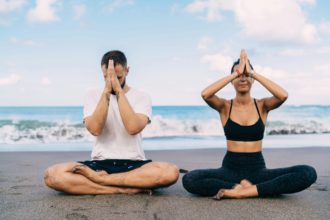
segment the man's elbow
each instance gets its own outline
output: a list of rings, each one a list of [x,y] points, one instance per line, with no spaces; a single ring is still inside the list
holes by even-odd
[[[131,121],[133,122],[129,123],[125,126],[127,131],[130,135],[135,135],[141,132],[145,127],[147,123],[143,124],[145,123],[134,121],[136,122]]]
[[[135,126],[130,126],[126,129],[127,131],[130,135],[135,135],[141,132],[142,129],[140,129]]]
[[[97,136],[101,135],[102,131],[103,130],[99,127],[95,126],[93,126],[86,124],[86,126],[85,124],[86,128],[89,132],[90,133],[94,136]]]
[[[89,131],[93,136],[97,136],[101,135],[102,132],[100,131],[93,131],[89,130]]]

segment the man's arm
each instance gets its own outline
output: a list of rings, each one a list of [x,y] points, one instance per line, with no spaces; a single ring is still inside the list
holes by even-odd
[[[100,99],[94,112],[91,116],[89,116],[84,119],[84,123],[87,129],[92,135],[97,136],[101,134],[105,125],[106,119],[107,119],[108,109],[109,104],[110,93],[106,91],[103,91],[103,92]]]
[[[134,135],[137,134],[143,130],[148,123],[149,122],[149,118],[145,115],[143,114],[135,113],[133,109],[129,103],[127,98],[123,90],[120,85],[119,81],[115,73],[116,72],[110,72],[111,83],[112,87],[116,94],[118,105],[119,110],[124,126],[126,130],[130,135]]]
[[[149,118],[145,115],[143,114],[135,113],[128,101],[123,90],[122,90],[115,94],[117,94],[117,100],[120,114],[124,125],[127,131],[130,135],[134,135],[137,134],[143,130],[148,123],[149,122]]]
[[[106,70],[105,81],[105,87],[102,94],[100,99],[94,112],[91,116],[89,116],[84,119],[84,123],[87,129],[92,135],[97,136],[101,134],[105,125],[107,119],[108,109],[108,108],[110,104],[110,92],[112,91],[111,78],[110,76],[115,73],[113,62],[114,61],[110,60],[108,66],[110,67]]]

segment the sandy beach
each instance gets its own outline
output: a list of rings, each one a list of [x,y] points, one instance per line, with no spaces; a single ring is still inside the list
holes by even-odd
[[[318,181],[308,189],[299,193],[271,198],[258,198],[238,200],[228,200],[214,201],[209,198],[197,197],[190,194],[183,189],[181,181],[182,175],[177,183],[171,187],[160,190],[151,196],[143,194],[135,195],[99,195],[73,196],[57,192],[46,187],[43,182],[43,173],[46,167],[53,164],[62,162],[89,159],[89,152],[0,152],[0,219],[141,219],[280,219],[330,219],[330,170],[329,166],[330,148],[311,148],[277,149],[264,149],[264,155],[268,168],[288,166],[299,164],[308,164],[314,166],[318,173]],[[157,161],[167,161],[177,164],[180,168],[189,169],[219,167],[226,149],[201,149],[199,150],[186,150],[146,151],[147,157]]]

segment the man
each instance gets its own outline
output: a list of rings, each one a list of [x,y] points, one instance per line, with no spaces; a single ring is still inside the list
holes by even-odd
[[[92,135],[96,136],[96,142],[93,148],[91,161],[73,162],[53,165],[46,170],[44,179],[47,186],[56,190],[72,194],[103,194],[126,193],[136,193],[159,187],[168,186],[175,183],[178,179],[179,173],[178,169],[175,165],[163,162],[153,162],[150,160],[146,160],[142,146],[142,141],[141,132],[150,121],[151,117],[151,101],[148,95],[131,87],[126,84],[126,77],[129,73],[129,69],[125,55],[120,51],[109,51],[102,57],[101,66],[105,82],[105,86],[103,90],[90,91],[86,98],[84,108],[84,123],[87,129]]]

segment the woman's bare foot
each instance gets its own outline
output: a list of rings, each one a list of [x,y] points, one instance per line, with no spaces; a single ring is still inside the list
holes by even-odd
[[[94,182],[99,184],[103,185],[104,181],[103,182],[104,176],[109,175],[106,171],[97,171],[97,172],[88,167],[89,166],[83,165],[78,165],[74,167],[72,172],[78,174],[82,175]]]
[[[245,179],[243,179],[242,181],[241,179],[240,185],[244,188],[251,187],[253,184],[249,181]]]
[[[254,197],[258,196],[256,185],[252,185],[249,181],[245,180],[243,183],[243,186],[242,184],[238,184],[233,187],[233,189],[220,189],[217,194],[213,197],[215,200],[219,200],[225,198],[234,198],[238,199],[243,198]]]

